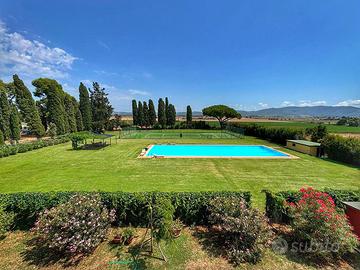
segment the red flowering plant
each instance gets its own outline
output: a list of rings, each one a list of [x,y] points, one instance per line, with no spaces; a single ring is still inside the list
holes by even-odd
[[[288,203],[290,212],[293,218],[292,225],[295,241],[292,247],[294,251],[308,253],[319,256],[327,256],[329,255],[340,256],[347,252],[351,252],[358,244],[358,239],[352,232],[352,228],[348,222],[346,215],[341,210],[337,209],[331,196],[326,193],[317,191],[310,187],[300,189],[301,197],[297,203]]]

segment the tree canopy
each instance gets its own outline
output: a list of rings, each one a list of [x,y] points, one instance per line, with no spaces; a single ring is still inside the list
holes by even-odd
[[[92,126],[92,113],[90,100],[89,93],[87,89],[83,83],[80,83],[79,88],[79,108],[81,113],[82,119],[83,129],[88,131],[91,130]]]
[[[159,126],[160,124],[162,128],[166,127],[166,117],[165,108],[165,104],[162,98],[160,98],[158,102],[158,120]]]
[[[227,121],[231,119],[236,118],[240,119],[241,118],[241,114],[236,111],[236,110],[225,105],[212,105],[214,106],[207,107],[202,110],[204,116],[214,117],[215,118],[219,121],[221,128],[224,128]]]
[[[192,110],[190,105],[187,106],[186,117],[186,122],[189,126],[192,122]]]

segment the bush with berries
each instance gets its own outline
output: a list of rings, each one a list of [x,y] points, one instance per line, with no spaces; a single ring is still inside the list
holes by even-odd
[[[115,218],[115,212],[107,210],[102,204],[98,195],[93,196],[79,195],[75,195],[67,202],[59,205],[49,210],[44,211],[39,217],[33,229],[42,244],[61,253],[69,255],[86,254],[92,252],[105,238],[111,223]]]
[[[326,193],[317,191],[310,187],[300,189],[301,197],[299,201],[295,203],[288,203],[291,214],[293,218],[292,225],[294,232],[294,240],[299,243],[298,250],[303,251],[312,255],[324,257],[330,255],[340,256],[347,252],[352,252],[358,243],[357,237],[352,233],[352,229],[348,222],[346,215],[336,207],[334,202],[330,195]]]

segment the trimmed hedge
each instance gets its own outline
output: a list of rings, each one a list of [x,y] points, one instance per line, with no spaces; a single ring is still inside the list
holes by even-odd
[[[231,123],[231,126],[238,127],[242,128],[244,131],[244,135],[248,136],[252,136],[268,140],[275,143],[286,145],[286,141],[289,139],[302,139],[304,136],[304,131],[303,129],[281,128],[269,127],[261,126],[256,124],[244,125],[240,123]]]
[[[335,135],[327,135],[322,141],[322,145],[326,153],[330,159],[347,163],[360,166],[360,140],[356,138],[345,138],[341,136]]]
[[[53,139],[39,140],[30,143],[26,143],[13,145],[0,145],[0,158],[5,157],[12,155],[16,155],[18,153],[23,153],[34,150],[49,146],[65,143],[71,140],[66,136],[61,136],[63,137],[58,137]]]
[[[273,193],[267,190],[263,190],[266,195],[266,214],[268,218],[275,222],[289,223],[291,221],[291,217],[289,213],[288,206],[285,205],[284,202],[292,202],[296,203],[301,197],[301,193],[297,191],[284,191]],[[322,190],[329,194],[333,199],[335,203],[338,208],[345,208],[341,201],[360,201],[360,190],[356,191],[342,190],[328,189]]]
[[[3,202],[6,211],[16,213],[14,227],[18,229],[28,229],[32,227],[39,213],[46,209],[56,206],[69,200],[70,197],[76,194],[99,194],[102,202],[109,210],[116,209],[116,225],[125,224],[130,224],[136,226],[146,226],[148,222],[148,213],[147,208],[149,202],[154,201],[157,196],[164,196],[170,198],[175,208],[175,218],[179,218],[185,223],[189,225],[198,224],[208,224],[208,212],[207,208],[209,201],[216,197],[230,197],[243,198],[249,207],[250,205],[251,194],[248,192],[156,192],[140,192],[136,193],[122,192],[48,192],[44,193],[38,192],[27,192],[23,193],[0,194],[0,203]]]

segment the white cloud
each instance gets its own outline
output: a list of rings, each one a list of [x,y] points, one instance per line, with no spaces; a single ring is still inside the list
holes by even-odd
[[[148,96],[151,94],[146,91],[139,90],[133,89],[129,89],[128,91],[131,95],[144,96]]]
[[[292,102],[288,101],[284,101],[281,103],[281,107],[295,106],[293,105],[296,105]]]
[[[325,101],[313,101],[305,100],[301,100],[300,102],[299,100],[298,106],[304,107],[305,106],[323,106],[327,104],[327,102]]]
[[[336,104],[336,106],[360,106],[360,99],[356,100],[348,100],[342,101]]]
[[[267,108],[270,106],[266,103],[260,102],[257,104],[262,108]]]
[[[55,47],[51,48],[36,40],[31,40],[16,32],[9,32],[5,24],[0,19],[0,72],[7,76],[15,73],[27,76],[37,77],[38,76],[46,76],[56,78],[62,78],[68,76],[67,72],[71,69],[73,63],[77,58],[60,48]]]

